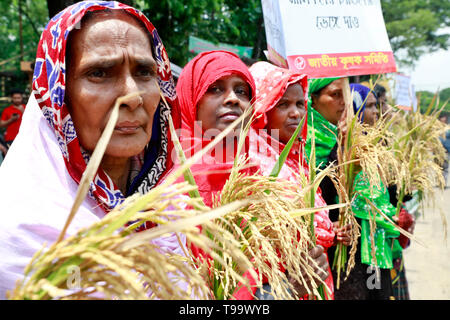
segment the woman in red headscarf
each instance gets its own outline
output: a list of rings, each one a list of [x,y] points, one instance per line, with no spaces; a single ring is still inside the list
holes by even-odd
[[[294,144],[278,177],[292,181],[298,181],[298,171],[302,170],[307,175],[309,174],[304,155],[304,146],[306,141],[307,129],[306,104],[308,95],[307,91],[308,85],[306,76],[286,69],[278,67],[266,62],[257,62],[249,68],[255,80],[256,86],[255,113],[256,121],[252,122],[253,131],[250,137],[250,158],[258,160],[258,165],[263,175],[269,175],[280,154],[303,118],[305,116],[305,121],[301,129],[299,139]],[[328,210],[321,210],[315,214],[314,221],[317,244],[325,251],[337,241],[349,241],[348,237],[344,234],[336,235],[328,215]],[[325,281],[332,295],[327,298],[333,299],[334,288],[330,268],[327,262],[328,275]],[[319,188],[315,196],[315,207],[322,207],[327,205],[323,199]]]
[[[181,126],[180,141],[187,157],[191,156],[202,149],[218,134],[243,114],[246,109],[250,107],[255,91],[254,81],[246,65],[235,54],[225,51],[211,51],[201,53],[189,62],[183,69],[178,80],[176,89],[181,111]],[[212,206],[212,196],[222,189],[233,165],[237,145],[236,141],[238,128],[203,157],[201,161],[190,168],[193,173],[200,192],[206,205]]]
[[[193,155],[211,142],[213,138],[243,114],[246,109],[250,107],[255,91],[254,81],[246,65],[233,53],[225,51],[211,51],[200,53],[184,67],[178,80],[176,89],[181,113],[181,124],[180,141],[187,158]],[[220,143],[209,152],[197,163],[190,168],[194,176],[199,192],[207,206],[212,207],[214,196],[222,190],[232,168],[236,152],[238,134],[235,134],[237,130],[232,132]],[[244,287],[234,294],[234,299],[252,299],[256,288],[251,293]],[[191,245],[192,253],[197,256],[205,256],[201,249]],[[250,280],[250,285],[256,285],[248,272],[243,275]],[[248,173],[254,172],[254,168],[246,169]]]
[[[253,78],[247,67],[235,54],[224,51],[212,51],[199,54],[184,67],[177,84],[177,93],[179,100],[182,121],[180,139],[184,150],[188,157],[199,151],[210,142],[212,138],[221,132],[241,115],[246,109],[250,107],[255,95],[256,90]],[[230,173],[236,153],[236,134],[232,133],[211,152],[204,156],[200,163],[193,165],[191,168],[200,193],[206,205],[213,206],[213,196],[221,191]],[[250,293],[245,286],[233,295],[235,299],[252,299],[255,294],[259,297],[255,286],[255,282],[248,272],[244,276],[248,278],[253,286]],[[250,174],[255,172],[259,167],[255,165],[245,170]],[[318,260],[322,257],[321,253],[316,251],[311,255]],[[204,254],[196,248],[192,247],[194,254],[199,255]],[[248,154],[249,148],[248,138],[244,148]],[[255,133],[250,133],[250,137],[256,137]]]

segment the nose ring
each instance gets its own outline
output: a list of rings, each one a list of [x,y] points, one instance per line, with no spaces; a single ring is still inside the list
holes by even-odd
[[[141,96],[137,96],[139,97],[138,103],[139,105],[143,105],[143,98]]]

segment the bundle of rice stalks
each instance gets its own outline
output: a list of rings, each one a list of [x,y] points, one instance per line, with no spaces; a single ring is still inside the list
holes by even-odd
[[[211,291],[203,276],[192,262],[181,238],[186,237],[201,248],[219,262],[222,258],[213,252],[214,244],[208,238],[200,235],[196,226],[203,224],[221,236],[222,241],[227,242],[228,254],[239,269],[249,269],[251,265],[233,239],[233,235],[215,225],[208,226],[208,221],[246,205],[246,201],[236,202],[211,211],[201,205],[201,198],[189,198],[182,196],[193,191],[193,187],[186,184],[174,184],[175,180],[185,172],[202,154],[195,155],[193,159],[167,177],[164,182],[144,195],[134,195],[128,198],[100,221],[84,229],[78,231],[75,235],[65,238],[65,233],[75,215],[87,192],[100,163],[118,117],[118,108],[122,101],[133,95],[117,99],[107,125],[94,151],[81,180],[73,206],[58,240],[49,248],[37,252],[25,271],[24,279],[19,281],[9,298],[14,299],[119,299],[178,299],[211,298]],[[164,250],[157,244],[166,241],[167,234],[175,233],[183,252],[175,252],[171,249]],[[157,223],[158,227],[138,233],[132,231],[146,221]],[[231,276],[247,286],[247,282],[234,272],[230,272]],[[182,237],[177,232],[183,232]]]
[[[386,128],[389,126],[384,119],[374,126],[369,126],[360,122],[357,115],[354,114],[352,104],[353,98],[347,81],[343,91],[346,104],[344,119],[340,124],[340,128],[337,153],[338,154],[337,179],[335,183],[338,193],[340,202],[352,201],[355,196],[354,184],[356,176],[362,171],[364,174],[364,178],[368,180],[372,191],[376,188],[380,188],[381,183],[388,185],[399,175],[399,163],[392,153],[389,147],[392,140],[392,135]],[[343,226],[350,223],[352,225],[351,244],[349,256],[347,258],[347,247],[341,244],[337,246],[333,267],[337,268],[337,288],[339,288],[340,282],[340,272],[346,268],[346,276],[347,278],[355,263],[355,256],[357,249],[356,245],[360,232],[360,227],[356,220],[352,211],[351,207],[345,207],[340,209],[339,226]],[[376,213],[371,216],[375,217]]]
[[[450,126],[445,124],[438,120],[439,114],[445,106],[447,102],[443,104],[441,109],[436,108],[439,104],[434,105],[434,99],[429,106],[425,113],[421,113],[419,108],[414,112],[407,112],[401,111],[403,116],[391,129],[395,136],[393,143],[393,153],[397,160],[401,164],[398,185],[397,196],[398,200],[397,215],[400,211],[405,195],[410,194],[417,190],[422,193],[425,199],[433,200],[435,196],[435,186],[442,190],[445,186],[445,182],[442,170],[442,166],[446,158],[446,151],[438,137],[445,135],[446,130],[450,130]]]
[[[250,204],[215,221],[235,234],[236,239],[242,242],[242,250],[258,272],[258,278],[261,282],[264,275],[271,287],[270,294],[276,299],[300,299],[293,286],[289,281],[287,274],[298,282],[303,284],[310,295],[321,296],[318,290],[319,285],[325,284],[314,271],[314,266],[318,267],[308,253],[313,245],[309,231],[310,221],[310,214],[323,209],[324,208],[311,208],[304,201],[308,189],[298,190],[298,184],[286,181],[278,180],[266,176],[254,175],[245,175],[238,173],[231,175],[215,202],[215,206],[219,207],[225,204],[244,199],[250,199]],[[282,272],[278,266],[283,267],[287,272]],[[220,273],[215,276],[220,279]]]
[[[190,191],[192,187],[184,183],[156,188],[143,196],[132,196],[98,222],[55,244],[46,250],[42,250],[35,255],[25,271],[25,278],[20,281],[10,297],[12,299],[190,299],[194,298],[205,299],[210,298],[210,290],[200,273],[192,265],[188,254],[159,248],[159,243],[170,240],[169,233],[182,232],[182,235],[178,234],[180,247],[184,248],[184,237],[193,237],[198,242],[207,240],[198,235],[196,225],[224,213],[223,208],[205,213],[186,209],[186,205],[192,206],[196,205],[195,200],[184,198],[183,194]],[[138,233],[132,231],[144,221],[150,221],[160,224],[160,227]],[[230,208],[224,210],[235,210],[237,204],[233,204]],[[129,221],[136,221],[127,227],[123,226]]]
[[[251,199],[251,204],[235,212],[218,219],[217,223],[229,228],[243,244],[243,250],[258,272],[258,278],[260,282],[264,276],[271,288],[269,293],[276,299],[296,299],[300,298],[289,280],[288,275],[298,283],[303,284],[311,297],[326,299],[325,291],[327,287],[314,270],[318,266],[308,253],[311,248],[315,246],[314,213],[318,211],[328,209],[332,207],[316,208],[314,201],[316,192],[321,180],[330,170],[325,170],[319,174],[307,177],[307,173],[300,167],[295,182],[276,179],[298,134],[303,125],[302,120],[282,152],[270,175],[262,176],[258,174],[250,175],[245,175],[239,172],[250,160],[244,155],[237,156],[229,178],[222,191],[215,200],[217,206],[244,199]],[[238,149],[242,147],[248,125],[244,130]],[[278,266],[282,266],[286,271],[282,272]],[[334,207],[341,207],[347,204],[342,204]]]

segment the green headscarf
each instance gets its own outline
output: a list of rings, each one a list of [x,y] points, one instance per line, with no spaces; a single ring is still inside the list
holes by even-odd
[[[327,162],[329,154],[336,143],[337,131],[337,127],[324,118],[322,115],[311,106],[312,103],[311,94],[319,91],[330,84],[334,81],[341,78],[338,77],[334,78],[328,78],[310,79],[308,83],[308,131],[306,144],[305,146],[306,158],[310,158],[311,148],[311,138],[313,131],[313,124],[314,126],[315,139],[316,167],[323,168]]]
[[[327,86],[334,81],[341,78],[337,77],[333,77],[335,78],[323,78],[313,79],[309,79],[308,84],[309,96],[311,93],[315,93]],[[311,101],[310,98],[309,101]]]

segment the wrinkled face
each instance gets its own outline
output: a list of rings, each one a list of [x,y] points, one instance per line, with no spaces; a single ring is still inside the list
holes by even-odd
[[[379,109],[377,105],[377,101],[376,98],[372,92],[370,92],[366,100],[366,106],[364,110],[364,117],[363,122],[369,125],[374,125],[377,120],[378,120],[379,116]]]
[[[206,92],[199,101],[197,107],[197,121],[201,121],[203,131],[211,129],[216,129],[222,131],[240,116],[250,105],[251,96],[250,87],[247,82],[237,75],[232,75],[223,77],[211,84]]]
[[[23,99],[22,98],[22,94],[20,93],[14,93],[11,98],[12,100],[13,105],[14,105],[18,106],[22,104]]]
[[[343,90],[345,78],[341,78],[334,81],[320,91],[318,97],[312,95],[312,106],[327,120],[336,126],[340,119],[345,108],[345,104],[343,96]]]
[[[267,118],[268,122],[266,127],[271,135],[273,131],[278,129],[279,139],[282,143],[286,144],[289,140],[303,117],[306,113],[305,106],[304,91],[300,84],[296,83],[289,86],[280,100],[274,108],[267,112]]]
[[[111,111],[117,98],[138,91],[142,91],[141,95],[123,102],[119,109],[119,118],[108,146],[104,155],[115,157],[129,157],[139,154],[145,147],[151,138],[153,117],[160,98],[157,83],[156,63],[152,55],[151,46],[148,37],[134,18],[124,13],[110,15],[103,14],[92,18],[71,36],[70,56],[67,77],[66,102],[73,120],[80,143],[87,151],[93,151],[107,123]]]

